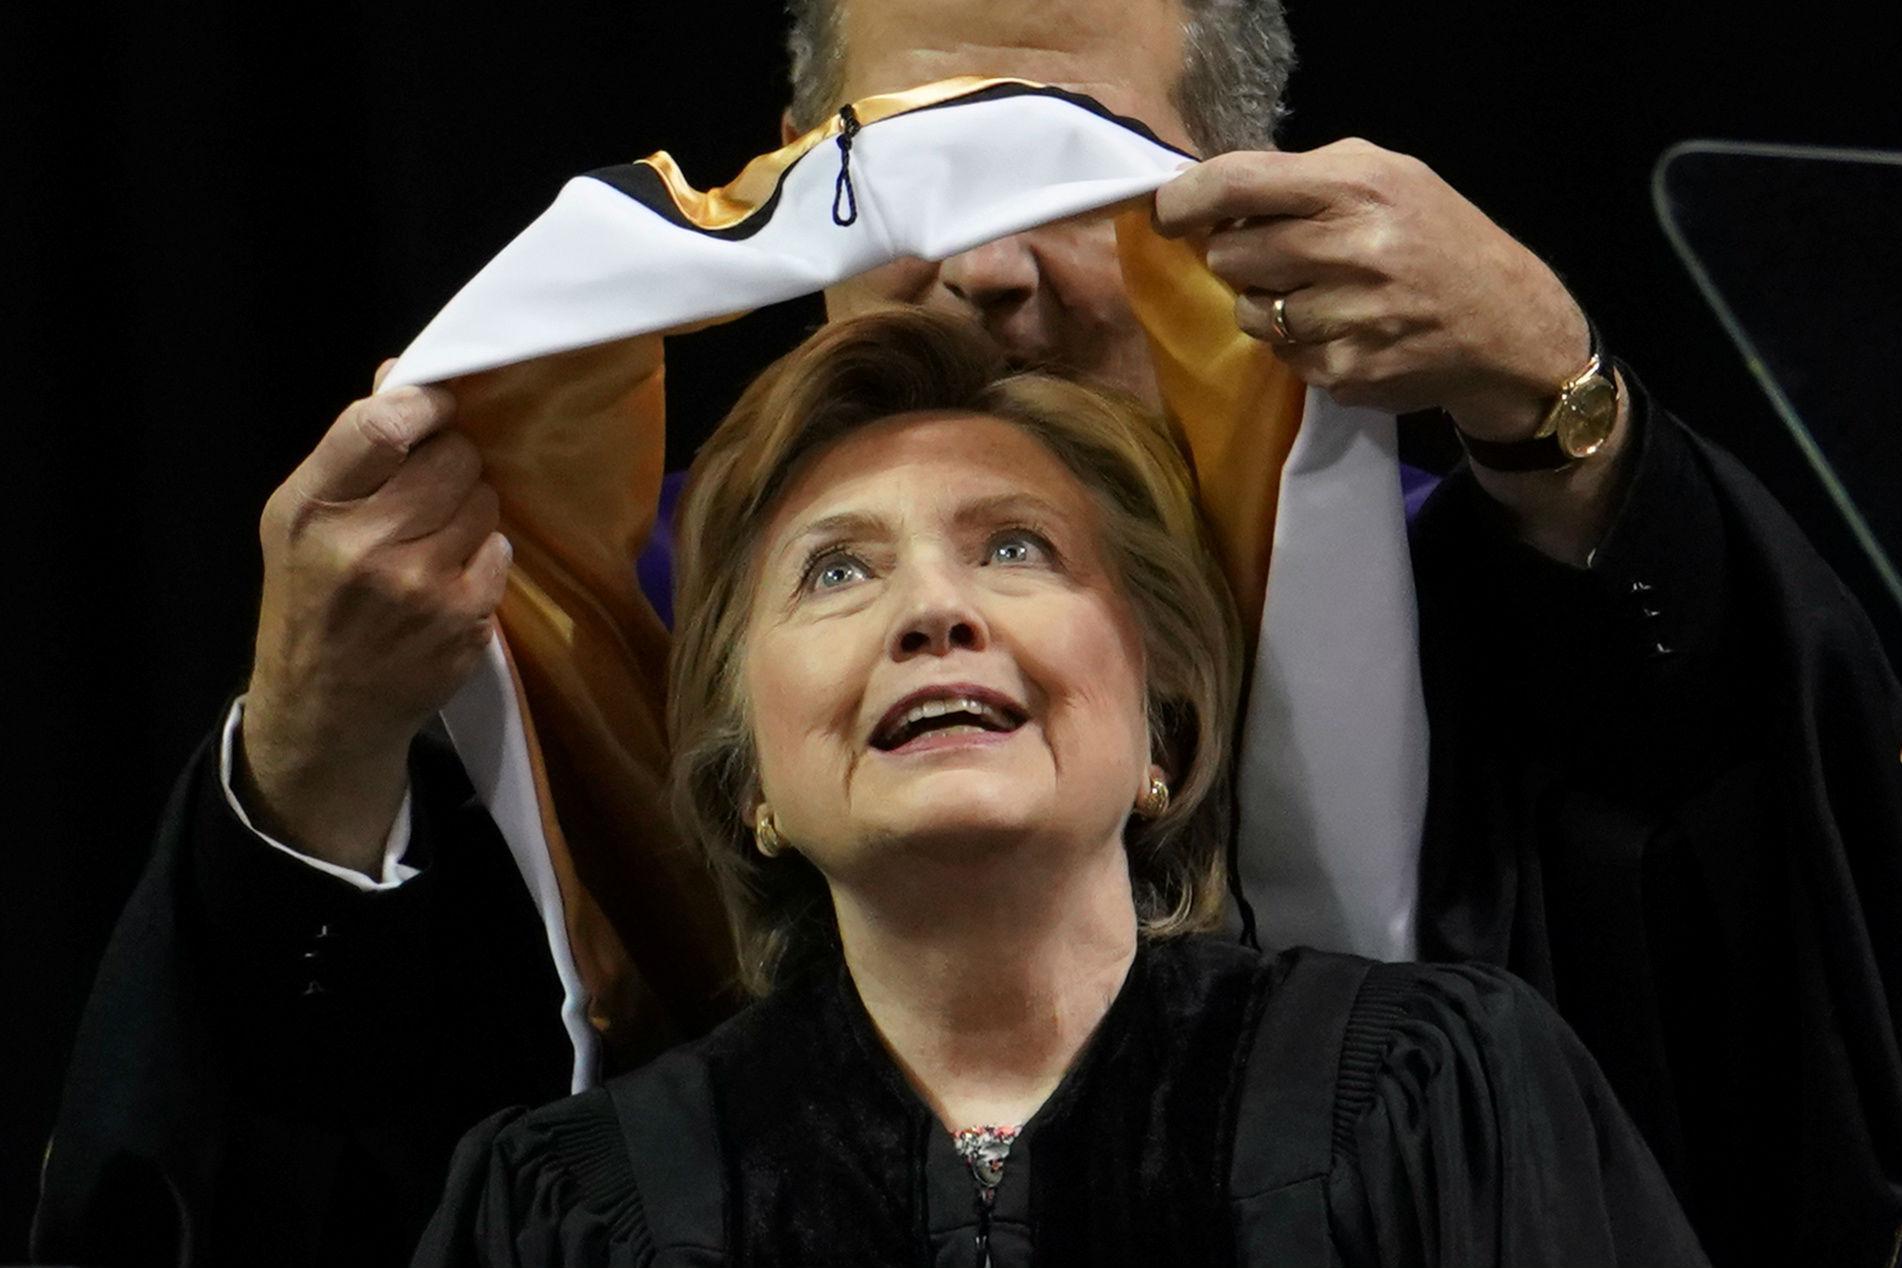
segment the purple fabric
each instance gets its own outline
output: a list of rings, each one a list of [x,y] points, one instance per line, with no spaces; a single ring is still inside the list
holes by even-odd
[[[1400,481],[1406,520],[1410,526],[1427,498],[1443,477],[1432,472],[1411,466],[1403,462],[1400,466]]]
[[[686,481],[686,471],[669,472],[662,481],[655,524],[636,564],[638,584],[664,625],[671,630],[673,623],[672,599],[673,595],[673,520],[676,504]]]

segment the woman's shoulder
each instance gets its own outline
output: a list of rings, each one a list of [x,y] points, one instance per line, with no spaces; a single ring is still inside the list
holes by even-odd
[[[644,1255],[677,1249],[695,1263],[723,1263],[724,1226],[722,1169],[712,1087],[721,1063],[762,1050],[788,1000],[757,1001],[711,1033],[585,1091],[529,1110],[518,1106],[494,1114],[465,1135],[453,1159],[446,1195],[418,1252],[414,1268],[472,1262],[515,1262],[508,1248],[524,1240],[549,1249],[551,1263],[603,1263],[620,1246]]]
[[[1351,1260],[1404,1264],[1487,1263],[1702,1264],[1704,1260],[1663,1175],[1579,1039],[1535,989],[1501,968],[1477,964],[1374,963],[1352,957],[1305,951],[1282,956],[1248,1062],[1237,1122],[1230,1191],[1243,1226],[1264,1227],[1303,1203]]]
[[[1532,986],[1502,967],[1480,963],[1383,962],[1347,954],[1298,947],[1272,957],[1266,970],[1271,983],[1269,1005],[1273,1011],[1321,1011],[1337,1014],[1344,1042],[1359,1050],[1382,1047],[1406,1032],[1420,1033],[1422,1028],[1454,1034],[1507,1034],[1528,1028],[1545,1029],[1563,1022]]]
[[[1666,1179],[1582,1042],[1538,991],[1502,968],[1480,964],[1371,963],[1347,957],[1300,952],[1287,960],[1279,987],[1284,1023],[1321,1020],[1332,1025],[1333,1058],[1305,1076],[1326,1113],[1311,1109],[1306,1133],[1285,1132],[1288,1123],[1257,1115],[1249,1145],[1238,1140],[1237,1168],[1281,1169],[1269,1179],[1317,1178],[1336,1245],[1371,1262],[1556,1264],[1706,1263]],[[1283,1058],[1280,1069],[1302,1078],[1297,1060]],[[1237,1186],[1238,1198],[1267,1191]]]
[[[1207,1007],[1223,994],[1249,998],[1256,1037],[1278,1042],[1294,1037],[1303,1064],[1314,1065],[1323,1048],[1340,1049],[1343,1075],[1363,1073],[1370,1063],[1393,1058],[1395,1044],[1425,1042],[1434,1034],[1446,1041],[1499,1043],[1527,1033],[1569,1032],[1548,1003],[1528,984],[1503,968],[1479,963],[1385,962],[1304,947],[1266,955],[1219,936],[1193,934],[1156,943],[1148,955],[1149,973],[1163,995],[1189,1011]]]
[[[439,1265],[516,1262],[515,1249],[526,1240],[549,1250],[548,1263],[606,1262],[602,1257],[614,1245],[644,1246],[653,1244],[646,1208],[612,1096],[604,1086],[533,1109],[511,1108],[497,1112],[466,1133],[455,1151],[443,1199],[421,1241],[411,1268],[435,1268]]]
[[[1526,982],[1501,967],[1477,963],[1384,962],[1303,948],[1276,956],[1270,970],[1271,983],[1259,1030],[1296,1032],[1336,1047],[1339,1061],[1330,1068],[1342,1105],[1336,1113],[1349,1113],[1384,1073],[1429,1080],[1464,1064],[1491,1066],[1538,1051],[1570,1062],[1585,1057],[1583,1047],[1544,998]]]
[[[634,1154],[640,1150],[646,1124],[653,1123],[665,1138],[677,1141],[689,1134],[712,1131],[707,1069],[725,1052],[757,1044],[767,1010],[756,1002],[703,1037],[673,1047],[636,1068],[613,1076],[598,1086],[526,1111],[518,1107],[495,1116],[489,1143],[490,1152],[516,1168],[556,1169],[587,1175],[596,1186],[634,1182]]]
[[[1355,995],[1344,1040],[1348,1048],[1369,1058],[1409,1038],[1419,1042],[1432,1033],[1454,1042],[1508,1043],[1518,1036],[1568,1030],[1550,1005],[1532,986],[1502,967],[1478,963],[1370,962]]]
[[[589,1179],[591,1187],[627,1188],[633,1181],[608,1088],[598,1087],[531,1109],[514,1108],[493,1116],[469,1135],[473,1138],[486,1138],[486,1150],[493,1164],[515,1175],[543,1172],[558,1172]]]
[[[415,1268],[473,1262],[515,1262],[510,1249],[525,1242],[547,1249],[550,1263],[607,1263],[619,1247],[643,1256],[672,1249],[687,1252],[695,1263],[723,1263],[723,1186],[704,1049],[719,1031],[591,1089],[533,1109],[512,1108],[498,1112],[465,1135],[456,1152],[445,1197],[414,1261]]]
[[[1501,967],[1475,963],[1380,962],[1353,955],[1302,947],[1267,956],[1220,936],[1190,935],[1156,943],[1147,956],[1151,993],[1175,1011],[1193,1015],[1215,1009],[1243,1011],[1257,1057],[1284,1060],[1317,1076],[1340,1081],[1342,1094],[1350,1096],[1384,1063],[1401,1062],[1420,1071],[1419,1050],[1445,1058],[1480,1047],[1491,1049],[1533,1036],[1571,1038],[1569,1030],[1534,988]]]
[[[1517,1083],[1527,1062],[1571,1064],[1584,1056],[1569,1031],[1531,987],[1501,968],[1476,964],[1390,963],[1300,947],[1269,959],[1239,1091],[1237,1164],[1253,1173],[1234,1177],[1240,1191],[1261,1191],[1296,1176],[1322,1173],[1356,1153],[1365,1120],[1385,1097],[1432,1099],[1444,1088],[1471,1087],[1475,1077],[1498,1084]],[[1274,1144],[1255,1151],[1244,1143],[1252,1136]]]

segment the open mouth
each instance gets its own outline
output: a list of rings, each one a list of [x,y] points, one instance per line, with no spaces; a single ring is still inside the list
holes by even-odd
[[[1019,729],[1027,716],[1014,705],[991,692],[971,692],[960,689],[952,693],[915,693],[892,708],[871,736],[872,746],[883,751],[895,751],[925,737],[950,737],[983,733],[1007,733]]]

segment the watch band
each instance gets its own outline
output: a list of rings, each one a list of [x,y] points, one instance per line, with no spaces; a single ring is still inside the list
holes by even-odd
[[[1511,473],[1561,469],[1578,461],[1565,451],[1555,432],[1516,442],[1489,441],[1470,436],[1456,427],[1455,431],[1470,460],[1475,464],[1491,470]]]
[[[1559,438],[1553,415],[1548,414],[1539,434],[1526,440],[1503,442],[1473,437],[1455,425],[1455,433],[1472,462],[1492,470],[1511,473],[1558,470],[1581,460],[1566,450]],[[1600,332],[1588,314],[1581,309],[1588,331],[1590,359],[1585,369],[1570,382],[1576,382],[1594,373],[1613,374],[1613,368],[1604,353]]]

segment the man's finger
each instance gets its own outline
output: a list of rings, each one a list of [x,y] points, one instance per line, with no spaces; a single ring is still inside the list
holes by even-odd
[[[1327,342],[1336,332],[1314,287],[1279,295],[1269,292],[1247,291],[1236,296],[1235,311],[1236,323],[1245,333],[1281,349]],[[1276,321],[1276,300],[1281,300],[1279,326]]]
[[[364,508],[379,524],[379,535],[391,542],[413,541],[436,533],[451,519],[481,478],[482,463],[475,445],[464,435],[453,430],[433,436],[414,448],[396,472],[364,502]],[[459,567],[467,553],[452,562]]]
[[[399,469],[410,451],[454,419],[455,400],[447,390],[432,385],[403,388],[352,403],[329,429],[296,473],[301,493],[308,498],[325,501],[352,501],[366,496],[382,486]]]
[[[442,526],[422,542],[432,560],[449,575],[464,570],[485,541],[496,532],[499,525],[499,498],[491,486],[479,482],[469,492],[462,503]]]
[[[1237,291],[1255,288],[1285,293],[1316,282],[1334,271],[1339,262],[1329,227],[1307,219],[1279,219],[1214,230],[1208,237],[1206,260],[1209,271]]]
[[[1313,216],[1325,211],[1333,204],[1332,164],[1309,155],[1280,152],[1248,151],[1224,154],[1197,165],[1156,190],[1153,216],[1158,231],[1169,238],[1235,221],[1268,216]]]
[[[455,608],[472,621],[483,619],[494,613],[502,601],[513,556],[513,546],[501,532],[492,532],[471,557],[456,584]]]
[[[1247,292],[1236,297],[1235,320],[1244,332],[1272,344],[1300,369],[1299,358],[1311,350],[1342,341],[1350,342],[1361,356],[1393,342],[1402,328],[1375,291],[1363,285],[1344,284],[1327,287],[1308,287],[1280,296],[1271,293]],[[1283,300],[1280,314],[1285,331],[1276,328],[1274,300]]]
[[[380,390],[384,381],[399,359],[393,357],[385,360],[378,367],[373,377],[373,394]]]

